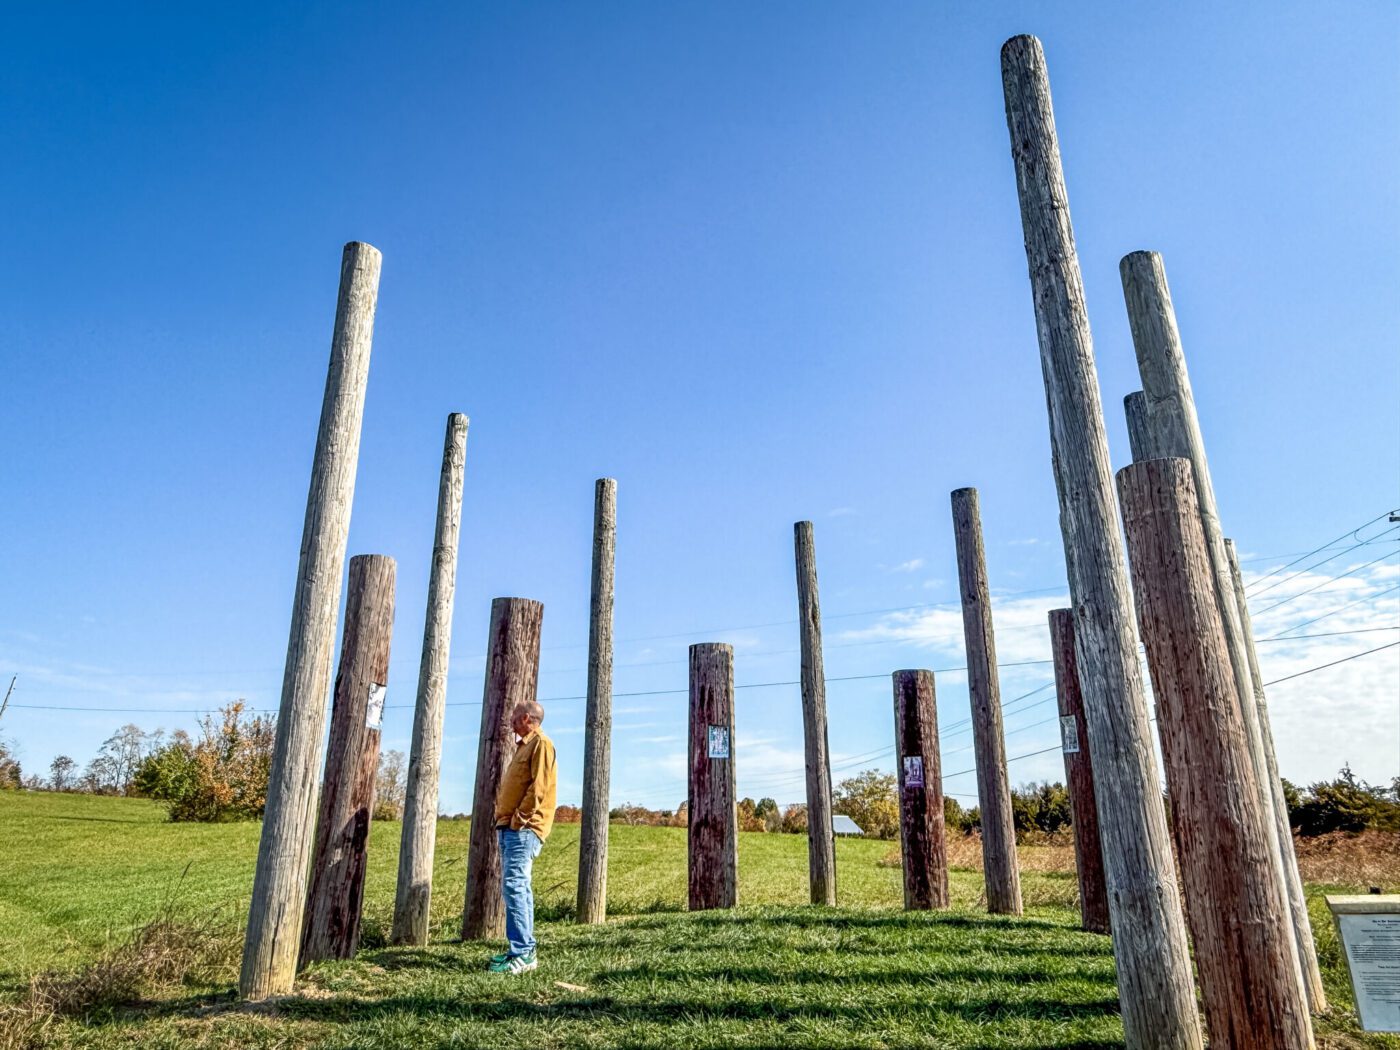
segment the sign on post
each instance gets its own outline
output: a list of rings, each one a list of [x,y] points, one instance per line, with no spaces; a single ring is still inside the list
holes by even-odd
[[[1369,1032],[1400,1033],[1400,895],[1326,896],[1342,943],[1362,1029]]]

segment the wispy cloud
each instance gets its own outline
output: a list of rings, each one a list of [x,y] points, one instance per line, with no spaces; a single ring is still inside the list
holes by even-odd
[[[891,571],[897,573],[913,573],[924,567],[925,563],[925,558],[917,557],[898,564],[892,567]]]

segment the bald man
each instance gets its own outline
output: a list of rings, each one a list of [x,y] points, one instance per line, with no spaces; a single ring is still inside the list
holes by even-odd
[[[519,740],[513,759],[503,775],[497,797],[495,814],[502,869],[502,889],[506,916],[507,952],[492,959],[489,968],[494,973],[517,975],[537,968],[532,879],[532,865],[551,829],[556,807],[557,773],[555,747],[540,729],[545,714],[541,705],[532,701],[518,704],[512,714],[511,726]]]

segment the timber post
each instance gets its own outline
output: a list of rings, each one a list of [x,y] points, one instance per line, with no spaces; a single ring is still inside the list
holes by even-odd
[[[352,958],[358,949],[370,826],[374,807],[382,720],[394,617],[396,568],[394,559],[381,555],[360,555],[350,560],[344,632],[332,708],[327,756],[303,931],[300,966],[319,960]]]
[[[949,906],[945,818],[938,736],[934,673],[928,670],[900,670],[892,673],[896,745],[895,752],[904,890],[905,910],[945,909]]]
[[[823,660],[821,618],[812,522],[802,521],[794,524],[794,537],[798,601],[801,666],[800,675],[804,736],[805,774],[808,826],[810,901],[815,904],[835,905],[837,900],[826,701]]]
[[[1136,603],[1154,688],[1172,817],[1211,1045],[1278,1050],[1303,1050],[1313,1045],[1306,997],[1298,978],[1292,932],[1280,875],[1267,847],[1272,828],[1262,806],[1196,495],[1191,462],[1181,457],[1136,463],[1118,472],[1118,483]]]
[[[601,923],[606,917],[612,681],[615,544],[616,540],[616,479],[604,478],[596,481],[592,562],[588,672],[584,748],[583,783],[576,909],[578,923]]]
[[[1130,393],[1124,397],[1124,411],[1128,434],[1132,461],[1137,462],[1160,457],[1154,450],[1152,429],[1148,419],[1148,407],[1145,393],[1141,390]]]
[[[960,488],[951,497],[965,643],[978,792],[981,817],[985,888],[989,913],[1021,915],[1022,905],[1013,814],[1007,769],[991,604],[980,518],[979,500],[976,488]]]
[[[700,643],[689,646],[690,713],[689,742],[688,902],[690,911],[737,906],[737,806],[733,732],[734,718],[734,671],[732,646],[724,643]]]
[[[1250,613],[1234,541],[1226,538],[1224,543],[1251,676],[1253,698],[1257,705],[1269,785],[1274,797],[1273,812],[1282,849],[1285,881],[1304,986],[1312,1013],[1317,1014],[1327,1010],[1327,1001],[1317,958],[1287,805],[1277,764],[1270,721],[1255,644]]]
[[[1049,611],[1049,625],[1067,786],[1069,790],[1082,926],[1087,932],[1110,934],[1110,921],[1104,876],[1092,763],[1085,726],[1081,688],[1075,654],[1073,613],[1069,608]]]
[[[496,831],[495,804],[501,778],[514,753],[516,744],[510,720],[517,703],[536,701],[543,604],[524,598],[495,598],[491,608],[480,732],[469,837],[464,908],[461,929],[462,940],[492,939],[504,936],[504,906],[501,894],[502,869]]]
[[[1294,909],[1294,902],[1302,903],[1302,886],[1295,864],[1290,874],[1285,857],[1291,835],[1286,814],[1276,815],[1269,770],[1278,768],[1262,730],[1263,689],[1256,690],[1251,672],[1211,475],[1174,308],[1161,254],[1136,250],[1120,259],[1120,277],[1145,398],[1151,458],[1181,457],[1190,461],[1215,594],[1223,623],[1231,669],[1234,676],[1261,809],[1266,814],[1271,858],[1278,869],[1281,888],[1297,881],[1296,891],[1282,890],[1294,942],[1294,956],[1304,993],[1325,1003],[1320,973],[1314,965],[1308,973],[1307,959],[1313,959],[1311,926],[1305,907]]]
[[[424,632],[407,773],[394,911],[390,939],[394,945],[427,945],[440,780],[442,739],[446,700],[464,478],[468,417],[457,412],[448,415],[442,460]]]
[[[1048,410],[1051,447],[1076,630],[1076,649],[1085,703],[1086,726],[1100,799],[1099,816],[1112,927],[1134,933],[1113,940],[1126,1044],[1133,1048],[1198,1050],[1202,1047],[1187,941],[1139,663],[1087,308],[1074,242],[1043,49],[1036,37],[1013,36],[1002,48],[1001,63],[1008,129],[1015,171]]]
[[[322,744],[349,523],[355,480],[381,262],[381,252],[367,244],[353,241],[344,247],[330,358],[310,482],[275,739],[240,972],[239,992],[246,999],[260,999],[291,992],[299,956],[309,850],[312,839]]]

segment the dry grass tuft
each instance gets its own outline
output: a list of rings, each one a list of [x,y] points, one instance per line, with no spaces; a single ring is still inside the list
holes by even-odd
[[[1365,830],[1360,832],[1336,832],[1314,837],[1295,837],[1295,847],[1300,870],[1305,882],[1329,885],[1345,885],[1361,887],[1379,887],[1386,892],[1395,892],[1400,886],[1400,831]]]
[[[35,1050],[45,1044],[45,1035],[57,1019],[70,1017],[85,1018],[123,1006],[140,1004],[162,993],[187,985],[207,986],[233,983],[236,979],[241,945],[240,929],[234,920],[216,913],[192,921],[177,914],[173,896],[164,902],[156,917],[134,930],[127,939],[88,965],[72,971],[47,970],[31,977],[27,992],[14,1002],[0,1004],[0,1050]]]

